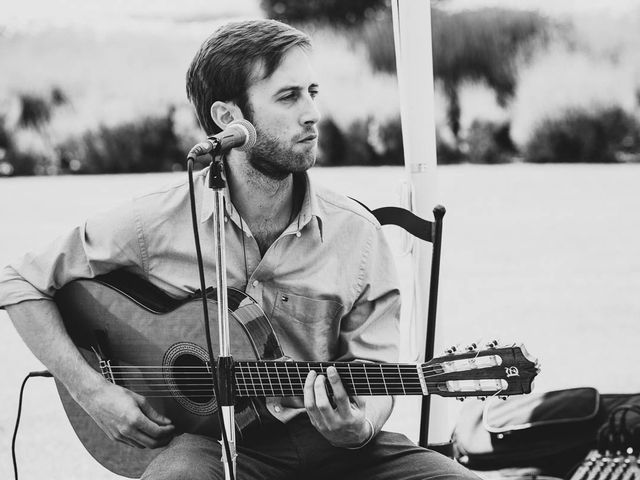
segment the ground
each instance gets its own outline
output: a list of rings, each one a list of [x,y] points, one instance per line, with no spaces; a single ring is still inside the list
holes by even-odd
[[[536,392],[576,386],[595,386],[603,392],[637,392],[637,324],[640,319],[640,194],[640,165],[511,165],[495,166],[452,166],[438,169],[438,200],[446,207],[438,316],[438,346],[493,340],[522,343],[541,361],[542,370],[535,384]],[[179,179],[181,174],[151,174],[145,175],[61,177],[0,179],[0,264],[5,264],[21,252],[57,234],[97,209],[105,208],[136,192],[145,191]],[[17,448],[21,478],[89,478],[100,480],[119,478],[102,468],[86,453],[66,421],[51,379],[34,379],[27,387]],[[27,372],[43,368],[22,344],[3,310],[0,314],[0,377],[4,386],[0,391],[0,478],[12,478],[10,451],[20,383]],[[318,181],[375,207],[397,203],[397,187],[404,175],[403,168],[367,168],[316,169],[311,172]],[[386,427],[417,438],[417,403],[402,401]],[[447,400],[442,416],[454,421],[458,403]],[[405,257],[397,257],[402,279],[409,276]],[[390,232],[393,247],[398,248],[397,232]]]

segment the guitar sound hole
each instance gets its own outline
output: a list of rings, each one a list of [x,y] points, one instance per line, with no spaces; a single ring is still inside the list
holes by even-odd
[[[203,360],[194,355],[188,354],[183,354],[175,358],[173,379],[178,390],[182,395],[194,403],[203,405],[209,403],[214,397],[212,390],[212,382],[209,370]]]

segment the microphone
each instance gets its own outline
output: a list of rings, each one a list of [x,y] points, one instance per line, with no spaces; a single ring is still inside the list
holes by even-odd
[[[243,119],[237,120],[230,123],[225,130],[215,135],[210,136],[206,141],[197,144],[188,152],[187,159],[195,160],[199,156],[209,153],[219,154],[234,148],[243,151],[247,151],[255,145],[257,134],[254,126],[248,121]]]

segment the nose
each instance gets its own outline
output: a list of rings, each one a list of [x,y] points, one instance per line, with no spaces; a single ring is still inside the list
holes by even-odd
[[[312,98],[310,94],[306,94],[304,98],[302,110],[300,117],[300,124],[310,126],[317,124],[321,118],[321,114],[317,106],[317,104],[314,98]]]

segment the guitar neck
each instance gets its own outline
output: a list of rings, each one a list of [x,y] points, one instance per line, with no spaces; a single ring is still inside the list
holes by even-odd
[[[276,396],[280,397],[295,396],[302,396],[305,382],[308,373],[313,370],[319,374],[326,375],[327,368],[331,366],[336,368],[347,393],[352,396],[397,395],[424,395],[419,372],[421,365],[409,364],[386,364],[351,362],[311,362],[237,361],[235,365],[236,393],[239,396]]]

